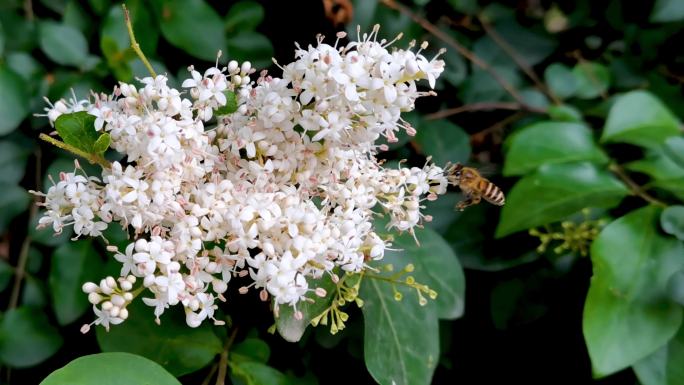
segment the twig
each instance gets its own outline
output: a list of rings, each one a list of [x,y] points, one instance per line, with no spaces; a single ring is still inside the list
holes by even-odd
[[[234,327],[232,332],[229,338],[226,342],[223,350],[221,354],[218,366],[218,373],[215,385],[225,385],[225,381],[227,373],[228,359],[228,354],[229,350],[233,343],[237,334],[238,328]]]
[[[214,363],[211,367],[208,375],[206,376],[201,385],[209,385],[211,379],[216,372],[218,368],[218,363]]]
[[[135,37],[133,28],[129,12],[125,4],[121,4],[124,12],[125,20],[132,48],[143,63],[152,77],[156,77],[157,75],[152,66],[142,51]]]
[[[105,159],[101,156],[96,155],[88,153],[68,144],[54,138],[46,134],[42,133],[39,136],[40,139],[49,143],[59,148],[63,149],[72,153],[85,159],[92,164],[98,164],[104,168],[111,168],[111,164]]]
[[[25,0],[23,4],[24,9],[26,18],[29,21],[33,21],[35,17],[33,9],[32,0]]]
[[[627,185],[634,195],[638,196],[648,202],[657,206],[664,207],[668,205],[650,195],[640,186],[635,182],[629,176],[621,166],[616,163],[611,163],[609,166],[609,170],[613,172],[617,176]]]
[[[14,270],[15,277],[8,305],[8,309],[14,309],[18,304],[19,296],[21,289],[21,284],[24,277],[26,275],[25,270],[31,242],[31,237],[27,234],[22,243],[16,269]],[[37,190],[41,190],[41,169],[42,153],[40,147],[36,150],[35,157],[35,186]],[[31,223],[33,218],[36,216],[38,208],[34,201],[29,210],[29,223]]]
[[[561,100],[544,84],[527,63],[518,54],[499,34],[489,23],[481,18],[479,19],[485,31],[499,47],[503,49],[526,75],[532,80],[536,87],[548,96],[553,102],[553,103],[558,105],[562,104]]]
[[[520,111],[516,113],[509,116],[487,128],[471,135],[471,142],[479,142],[483,141],[486,136],[493,132],[503,128],[509,124],[525,116],[525,112]]]
[[[502,77],[486,62],[480,58],[471,51],[463,46],[457,41],[426,19],[414,13],[407,7],[393,0],[380,0],[384,5],[410,17],[419,24],[426,30],[456,50],[463,56],[482,69],[489,73],[492,78],[504,88],[520,105],[525,106],[525,109],[530,109],[530,107],[523,99],[514,87],[506,80]]]
[[[480,102],[478,103],[474,103],[438,111],[434,113],[426,115],[424,119],[431,120],[440,119],[466,112],[497,110],[513,110],[515,111],[524,110],[537,113],[544,113],[544,110],[533,106],[524,106],[515,102]]]

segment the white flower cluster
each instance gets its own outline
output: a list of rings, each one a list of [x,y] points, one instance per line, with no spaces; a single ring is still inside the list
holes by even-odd
[[[263,72],[255,82],[250,79],[251,64],[231,62],[224,68],[211,68],[202,74],[190,67],[191,78],[183,81],[184,92],[168,87],[165,75],[142,79],[142,86],[121,83],[111,95],[94,95],[91,101],[59,101],[47,111],[52,123],[62,114],[82,110],[96,116],[95,128],[111,134],[111,147],[126,156],[125,162],[114,162],[98,178],[65,173],[45,195],[46,214],[40,221],[41,226],[52,225],[56,232],[73,223],[77,235],[99,236],[111,222],[118,222],[126,229],[132,228],[134,240],[122,251],[111,248],[122,265],[120,282],[127,287],[137,281],[151,293],[142,298],[158,318],[170,305],[183,304],[189,325],[196,328],[205,318],[213,319],[216,299],[224,300],[228,282],[236,275],[252,277],[253,283],[238,290],[243,294],[251,287],[259,289],[262,300],[273,296],[276,314],[279,304],[295,306],[310,293],[326,294],[308,286],[327,273],[336,278],[336,269],[357,272],[365,268],[368,261],[382,258],[387,244],[373,229],[373,219],[382,211],[390,217],[388,227],[410,232],[428,218],[421,215],[421,201],[445,192],[447,183],[442,169],[429,163],[423,168],[384,169],[374,155],[387,147],[375,143],[381,136],[392,142],[400,128],[414,135],[415,131],[399,114],[413,109],[416,98],[433,93],[417,91],[416,81],[426,79],[432,88],[445,63],[436,56],[430,60],[417,51],[387,48],[394,42],[377,41],[377,27],[354,42],[338,47],[342,32],[333,46],[319,38],[316,46],[296,50],[295,61],[284,66],[282,79]],[[84,285],[99,317],[96,325],[123,321],[128,299],[111,287],[116,280],[107,278],[99,285]],[[229,92],[235,92],[238,107],[235,113],[221,114]]]

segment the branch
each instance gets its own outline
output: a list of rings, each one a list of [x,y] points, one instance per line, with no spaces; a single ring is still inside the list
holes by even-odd
[[[227,373],[228,359],[228,354],[229,350],[233,343],[237,334],[238,328],[234,327],[232,332],[229,338],[226,342],[223,350],[221,353],[220,360],[218,366],[218,373],[215,385],[225,385],[225,381]]]
[[[496,31],[490,24],[481,18],[479,19],[485,31],[499,47],[503,49],[526,75],[532,80],[536,87],[540,89],[544,93],[557,105],[562,104],[561,100],[543,83],[528,64],[517,53]]]
[[[468,112],[498,110],[509,110],[518,111],[522,110],[537,113],[546,113],[543,109],[531,106],[526,106],[513,102],[480,102],[442,110],[426,115],[424,119],[431,120],[440,119],[466,112]]]
[[[483,141],[490,133],[500,130],[504,128],[508,125],[517,120],[525,116],[525,113],[522,111],[518,111],[518,112],[509,116],[487,128],[480,131],[471,135],[471,142],[475,143]]]
[[[529,105],[525,102],[515,88],[506,80],[502,77],[486,62],[480,58],[471,51],[463,46],[457,41],[426,19],[414,13],[407,7],[393,0],[380,0],[384,5],[400,12],[408,16],[430,33],[450,46],[471,62],[490,74],[494,79],[498,83],[521,105],[526,109],[530,109]]]
[[[611,163],[608,169],[621,179],[629,188],[633,194],[640,197],[649,203],[662,207],[668,207],[665,203],[648,194],[644,189],[635,182],[629,176],[621,166],[615,163]]]
[[[68,144],[54,138],[46,134],[42,133],[39,136],[39,138],[59,148],[63,149],[72,153],[85,159],[92,164],[97,164],[104,168],[111,168],[111,164],[107,160],[101,156],[88,153]]]
[[[124,10],[125,21],[129,36],[132,48],[143,63],[152,77],[156,77],[157,75],[152,66],[142,51],[135,37],[133,28],[129,12],[125,4],[122,4],[123,12]]]

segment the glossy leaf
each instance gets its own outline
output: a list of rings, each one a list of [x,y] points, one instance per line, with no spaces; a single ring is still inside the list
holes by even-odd
[[[29,96],[26,90],[28,86],[23,78],[5,65],[0,64],[0,115],[3,119],[0,119],[0,135],[5,135],[16,129],[29,112]]]
[[[238,109],[237,102],[237,97],[235,93],[231,91],[225,91],[226,101],[226,105],[219,107],[215,112],[217,116],[233,114]]]
[[[27,191],[23,188],[14,184],[0,182],[0,191],[3,191],[0,195],[0,233],[4,233],[8,227],[13,218],[25,211],[28,207],[31,200]]]
[[[582,123],[582,114],[576,107],[569,105],[550,105],[547,111],[551,119],[555,121],[560,121],[575,122]]]
[[[684,247],[678,240],[662,236],[658,230],[659,208],[648,206],[632,212],[614,221],[604,228],[592,245],[591,252],[593,275],[584,310],[583,330],[595,375],[604,376],[626,368],[653,353],[675,334],[682,322],[682,308],[669,300],[666,286],[671,275],[684,266],[684,261],[680,258],[684,253]]]
[[[63,339],[55,328],[51,325],[44,312],[38,309],[30,307],[20,307],[6,312],[0,322],[0,361],[9,366],[21,368],[33,366],[44,361],[56,353],[63,343]]]
[[[673,235],[679,239],[684,241],[684,206],[679,205],[675,206],[670,206],[665,209],[662,214],[660,218],[660,223],[663,230],[667,233]]]
[[[80,357],[72,361],[65,366],[49,375],[40,385],[120,385],[143,384],[168,385],[182,385],[179,381],[162,367],[147,358],[127,353],[100,353]]]
[[[263,363],[251,361],[238,362],[229,362],[229,365],[232,372],[232,375],[242,380],[248,385],[287,385],[289,382],[286,376],[281,372]]]
[[[414,139],[423,154],[432,156],[432,161],[437,164],[442,166],[449,162],[455,163],[457,162],[466,163],[470,156],[470,142],[469,135],[460,127],[446,120],[438,120],[424,123],[418,131]]]
[[[4,291],[8,286],[10,281],[14,274],[14,268],[7,262],[3,259],[0,259],[0,292]]]
[[[544,73],[544,78],[550,90],[557,96],[562,99],[565,99],[573,96],[577,89],[577,85],[576,78],[571,69],[564,65],[559,63],[553,63],[547,67]]]
[[[622,142],[654,148],[661,145],[669,137],[680,134],[679,121],[656,97],[645,91],[633,91],[620,97],[611,108],[606,122],[601,142]]]
[[[102,155],[109,147],[110,146],[111,138],[109,133],[102,133],[97,139],[93,145],[93,149],[94,153]]]
[[[98,327],[96,332],[99,346],[104,352],[124,352],[133,353],[150,359],[161,365],[172,374],[179,376],[199,370],[211,362],[215,355],[221,352],[223,344],[212,330],[211,321],[205,322],[198,328],[191,328],[187,326],[184,315],[181,309],[168,309],[161,318],[161,325],[156,324],[152,313],[153,309],[146,305],[141,300],[137,300],[128,306],[130,317],[124,323],[111,327],[108,333],[103,327]]]
[[[472,75],[466,78],[460,88],[461,97],[466,104],[480,102],[489,102],[503,99],[509,95],[502,87],[489,73],[482,71],[475,71]],[[504,79],[514,87],[518,87],[522,82],[520,74],[515,70],[509,67],[497,67],[493,69]]]
[[[413,290],[403,287],[396,287],[404,295],[401,301],[395,300],[392,288],[388,283],[374,279],[366,278],[361,286],[360,295],[364,300],[363,312],[364,320],[364,359],[368,370],[375,380],[382,385],[430,384],[439,356],[439,325],[435,306],[420,306]]]
[[[64,142],[90,154],[97,153],[95,149],[95,143],[99,137],[94,125],[96,117],[84,111],[60,115],[55,122],[55,127],[59,135]]]
[[[1,22],[0,24],[0,57],[2,57],[4,53],[5,43],[5,33]]]
[[[667,288],[668,293],[671,299],[680,305],[684,305],[684,270],[680,270],[672,275],[668,281]]]
[[[253,67],[257,69],[265,68],[272,64],[271,58],[273,57],[273,47],[270,40],[263,34],[256,32],[245,31],[233,36],[228,40],[227,45],[228,57],[239,62],[246,61],[250,61]]]
[[[91,241],[82,240],[75,242],[67,242],[55,250],[51,258],[51,267],[48,281],[56,318],[60,325],[65,325],[73,322],[86,312],[90,307],[87,296],[81,289],[84,282],[99,280],[102,267],[102,261],[94,249]]]
[[[601,95],[607,91],[610,84],[610,73],[604,65],[592,62],[581,62],[574,67],[572,71],[574,76],[575,76],[576,88],[574,95],[575,96],[582,99],[592,99]]]
[[[654,7],[650,16],[650,22],[672,22],[684,20],[684,2],[677,0],[656,0]]]
[[[588,161],[598,164],[604,164],[608,161],[607,157],[594,141],[592,133],[584,124],[556,122],[540,122],[524,128],[515,133],[509,140],[503,173],[507,176],[516,175],[521,175],[534,170],[543,164],[562,163],[577,161]]]
[[[129,0],[125,2],[130,14],[137,41],[145,55],[152,55],[156,50],[159,36],[159,32],[148,8],[143,0]],[[124,51],[130,47],[130,42],[122,8],[120,4],[113,4],[102,22],[101,39],[108,38],[114,42],[118,51]]]
[[[675,136],[669,138],[665,140],[664,153],[674,162],[680,167],[684,170],[684,137],[679,136]]]
[[[226,16],[225,27],[229,34],[235,34],[244,31],[250,31],[255,30],[257,26],[261,23],[264,17],[264,9],[262,5],[254,1],[248,0],[240,1],[231,6]]]
[[[191,55],[204,60],[214,62],[217,56],[217,51],[226,49],[226,42],[223,22],[214,9],[203,0],[170,0],[162,3],[160,13],[160,25],[163,36],[176,47],[184,50]]]
[[[296,342],[300,340],[312,319],[319,315],[329,307],[334,297],[336,285],[332,281],[328,275],[325,275],[317,280],[309,279],[308,283],[310,288],[314,288],[321,287],[326,290],[327,295],[323,298],[315,297],[315,303],[305,301],[298,303],[298,309],[303,315],[302,319],[298,320],[294,317],[294,309],[288,305],[281,305],[279,309],[279,316],[275,319],[277,330],[282,337],[287,341],[292,342]]]
[[[507,201],[501,212],[501,217],[495,236],[499,238],[515,232],[558,221],[586,207],[608,208],[617,205],[628,193],[628,189],[608,172],[590,163],[582,162],[578,163],[550,164],[541,166],[537,172],[526,176],[519,181],[507,195]]]
[[[270,347],[266,342],[258,338],[246,338],[246,339],[232,347],[230,351],[230,361],[251,361],[263,363],[267,363],[270,356]]]
[[[42,50],[50,59],[58,64],[62,65],[81,66],[85,64],[88,58],[88,43],[82,32],[71,26],[53,22],[41,22],[39,30],[40,36],[40,46]]]
[[[23,178],[25,171],[27,160],[30,153],[30,149],[15,142],[16,141],[4,140],[0,142],[0,182],[11,183],[18,183]]]

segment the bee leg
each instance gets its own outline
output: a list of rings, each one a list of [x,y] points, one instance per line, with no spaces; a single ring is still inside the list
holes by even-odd
[[[464,209],[472,205],[475,205],[481,202],[481,197],[478,195],[473,195],[467,194],[465,199],[457,204],[457,209],[460,211],[464,211]]]

